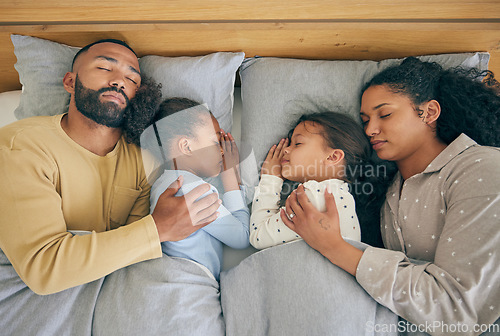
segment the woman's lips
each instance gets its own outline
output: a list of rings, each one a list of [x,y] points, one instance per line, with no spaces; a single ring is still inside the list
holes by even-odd
[[[371,144],[373,149],[376,150],[381,148],[386,142],[386,141],[379,140],[375,140],[370,142]]]
[[[290,161],[288,160],[283,159],[281,162],[282,165],[287,163]]]

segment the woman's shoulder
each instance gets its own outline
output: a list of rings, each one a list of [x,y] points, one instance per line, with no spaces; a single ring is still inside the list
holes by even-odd
[[[442,173],[446,178],[446,184],[449,192],[455,192],[450,194],[462,194],[470,197],[482,195],[491,195],[500,193],[500,179],[497,177],[500,176],[500,149],[495,147],[473,145],[462,152],[451,160],[443,169]]]
[[[435,163],[444,167],[444,169],[452,171],[467,169],[475,169],[488,167],[495,168],[500,168],[500,148],[488,146],[483,146],[478,144],[474,141],[464,134],[462,134],[454,141],[436,158]]]
[[[458,155],[450,162],[455,168],[461,168],[459,167],[470,169],[468,168],[474,167],[474,169],[483,169],[487,168],[500,169],[500,148],[497,147],[483,146],[476,144],[469,147]]]

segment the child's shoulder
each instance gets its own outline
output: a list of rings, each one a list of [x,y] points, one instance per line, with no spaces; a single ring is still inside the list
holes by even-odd
[[[183,177],[183,183],[181,188],[176,195],[181,196],[187,193],[199,185],[206,183],[202,178],[187,171],[181,170],[165,170],[161,176],[154,183],[152,188],[152,192],[159,190],[162,192],[168,188],[168,186],[176,180],[181,176]],[[218,193],[216,188],[210,184],[211,189],[207,194],[214,192]]]
[[[330,179],[319,182],[315,180],[310,180],[304,183],[303,183],[305,190],[314,193],[318,193],[322,195],[324,194],[325,189],[332,193],[345,192],[349,192],[349,188],[348,183],[344,181],[339,179]]]

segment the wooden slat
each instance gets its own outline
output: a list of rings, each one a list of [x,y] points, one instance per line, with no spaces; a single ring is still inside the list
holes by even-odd
[[[169,56],[186,56],[202,55],[217,51],[244,51],[249,58],[254,55],[314,59],[371,59],[376,60],[414,55],[480,51],[487,51],[492,54],[491,69],[500,74],[500,23],[414,23],[410,25],[403,23],[344,23],[330,22],[308,23],[217,23],[197,24],[193,23],[143,24],[59,25],[0,26],[0,92],[20,88],[14,65],[16,61],[9,33],[24,34],[44,38],[69,45],[82,46],[101,38],[117,38],[127,40],[140,56],[150,54]]]
[[[153,22],[169,20],[174,21],[253,20],[319,20],[344,19],[348,20],[363,19],[375,20],[380,19],[406,20],[411,19],[442,20],[498,19],[500,14],[500,2],[496,0],[407,0],[403,1],[387,0],[355,0],[351,1],[341,0],[255,0],[251,1],[233,0],[124,0],[117,2],[94,0],[79,1],[73,0],[10,0],[1,0],[0,5],[0,23],[31,22],[120,22],[149,21]]]
[[[493,55],[489,67],[500,74],[500,0],[407,0],[403,1],[385,0],[255,0],[251,1],[219,0],[123,0],[117,3],[92,0],[36,0],[0,0],[0,92],[19,88],[20,84],[13,66],[16,61],[9,35],[13,33],[35,36],[70,45],[81,46],[101,38],[112,37],[127,40],[139,55],[153,54],[169,56],[201,55],[217,51],[244,51],[248,57],[253,55],[317,59],[371,59],[375,60],[413,55],[479,51],[488,51]]]

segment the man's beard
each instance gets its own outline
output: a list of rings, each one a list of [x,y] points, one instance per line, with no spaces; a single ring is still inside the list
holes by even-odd
[[[77,110],[86,117],[101,125],[112,128],[121,128],[123,125],[125,113],[130,106],[128,97],[126,95],[122,90],[117,87],[108,87],[102,88],[96,91],[88,88],[82,84],[77,74],[75,84],[75,102]],[[108,91],[118,92],[123,96],[126,102],[126,106],[122,108],[114,102],[101,102],[100,97],[103,92],[110,92]]]

